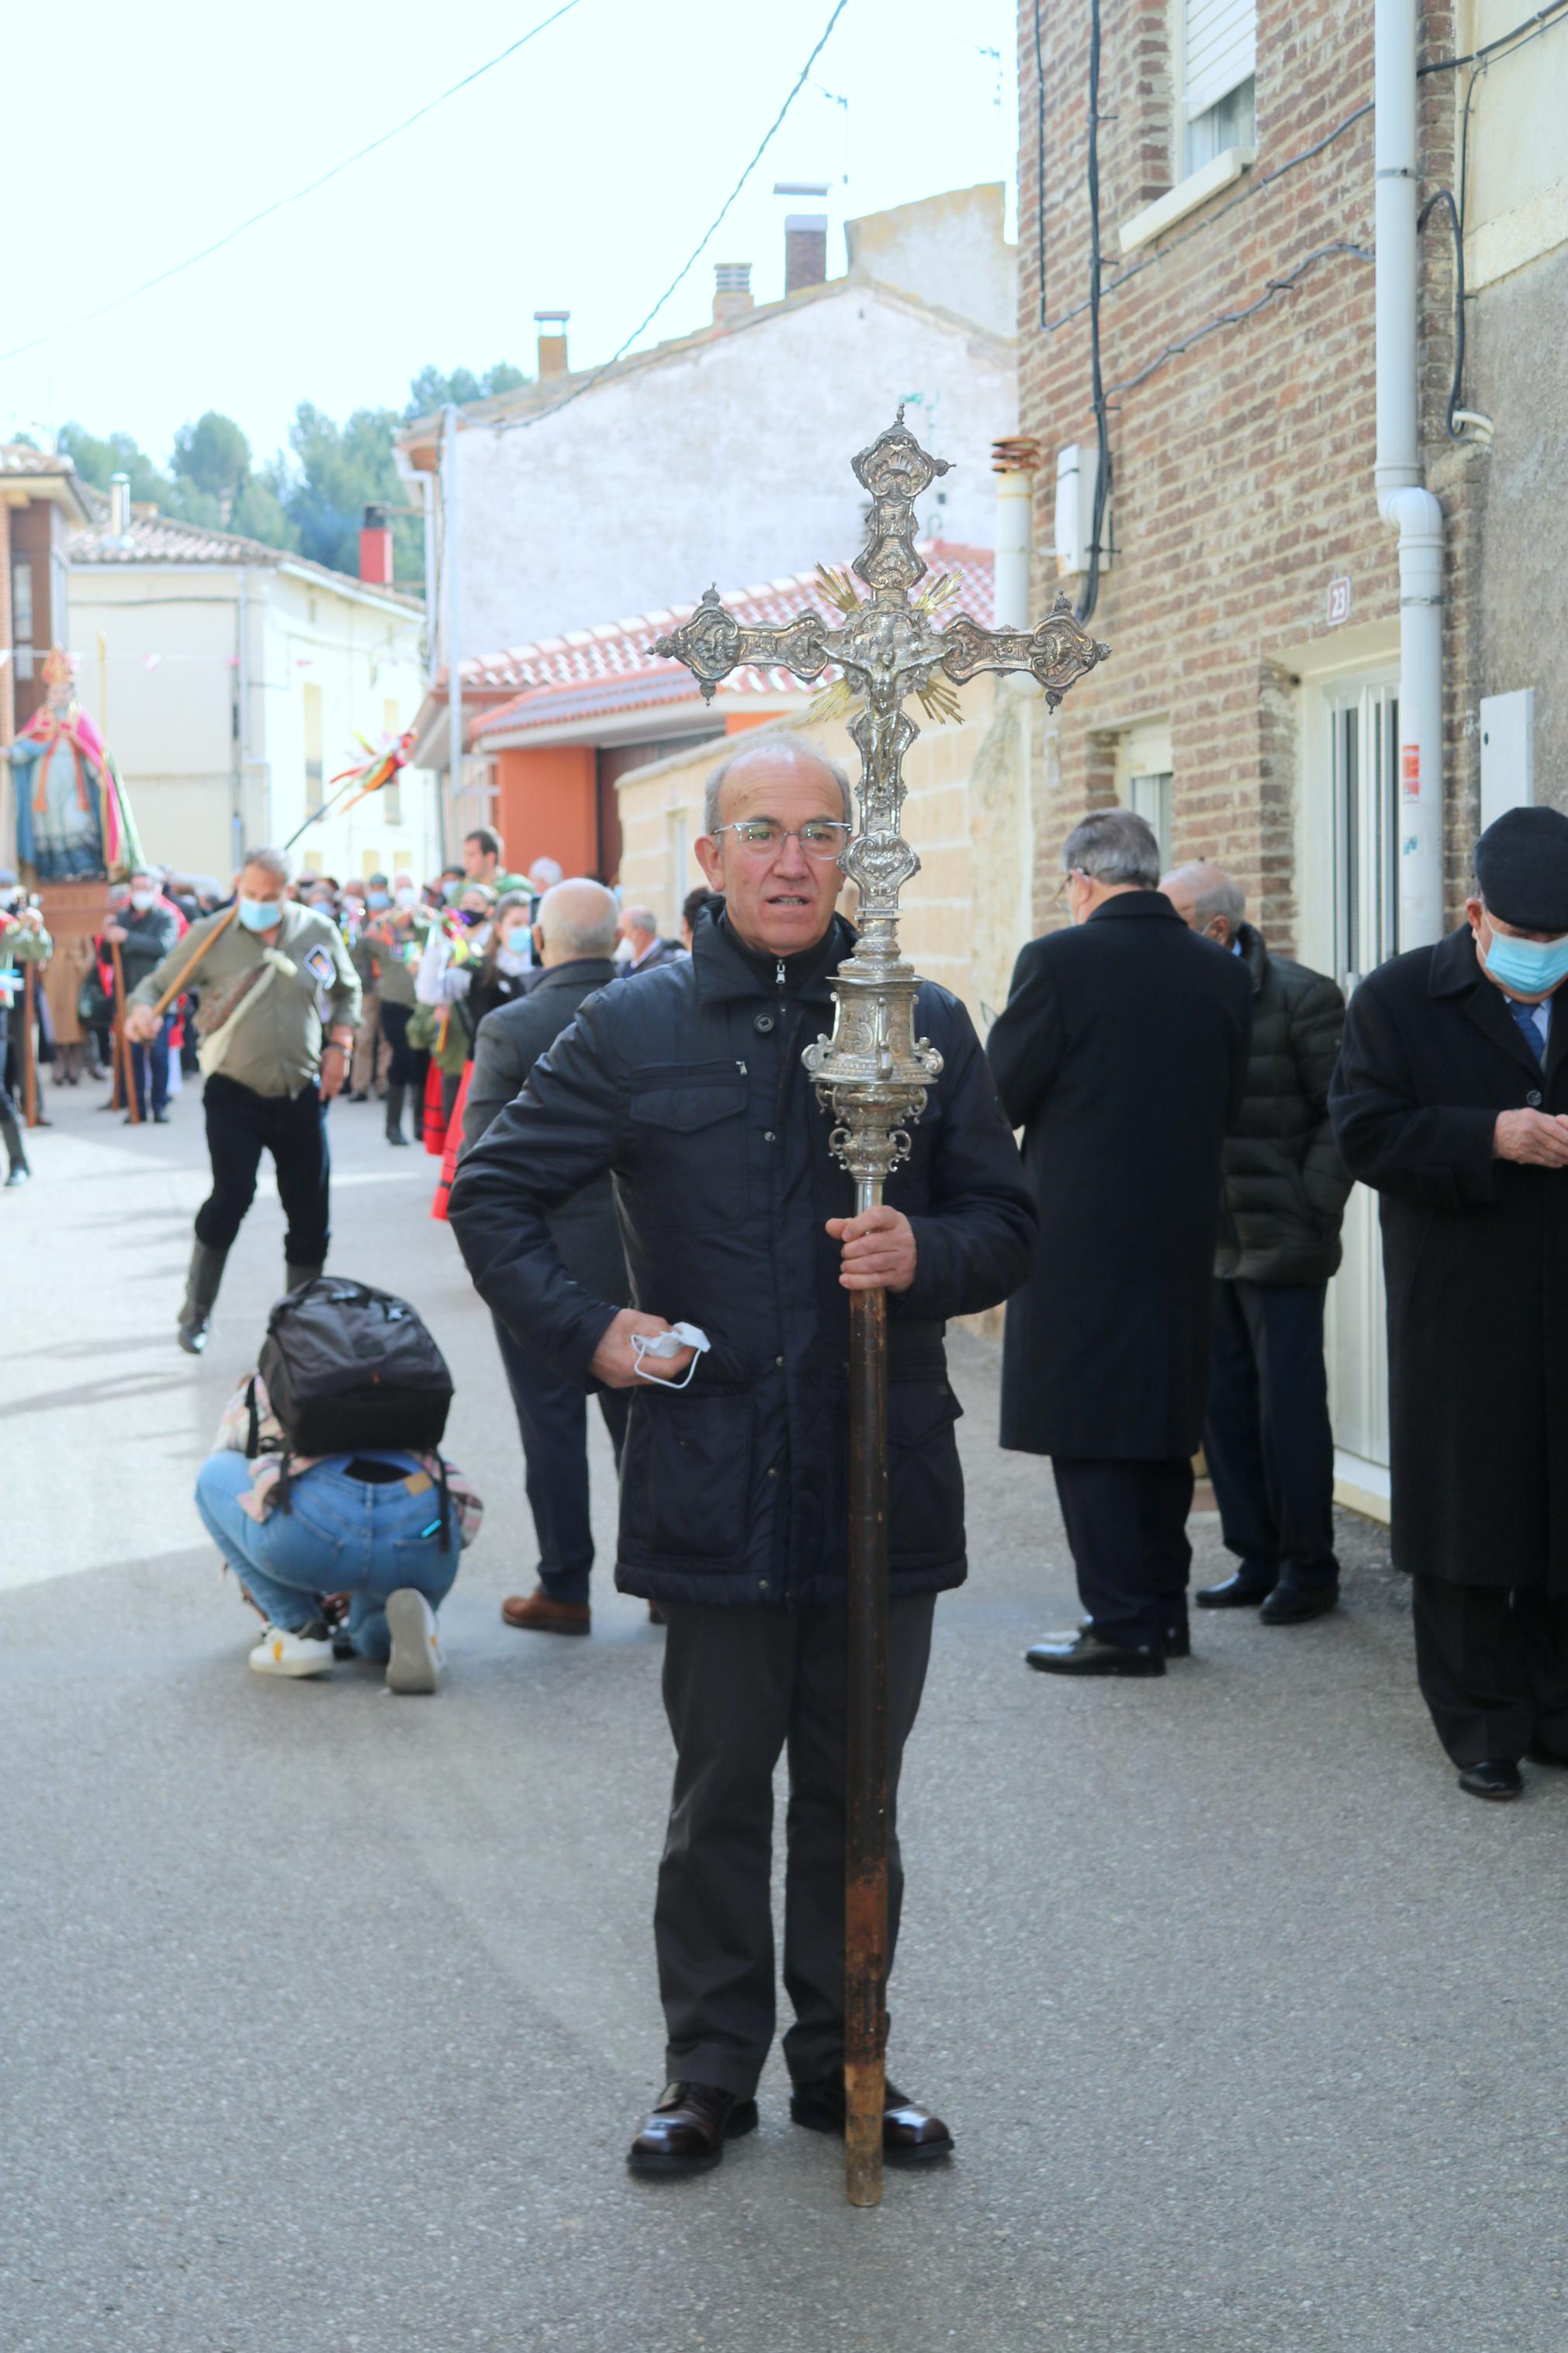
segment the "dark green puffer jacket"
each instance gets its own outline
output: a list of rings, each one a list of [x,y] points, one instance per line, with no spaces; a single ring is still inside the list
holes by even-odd
[[[1244,922],[1237,934],[1254,983],[1254,1018],[1243,1112],[1224,1153],[1224,1210],[1215,1275],[1268,1284],[1313,1283],[1329,1280],[1341,1263],[1340,1229],[1351,1183],[1333,1140],[1327,1105],[1329,1082],[1338,1058],[1345,1015],[1344,998],[1334,981],[1289,959],[1271,955],[1257,928]]]

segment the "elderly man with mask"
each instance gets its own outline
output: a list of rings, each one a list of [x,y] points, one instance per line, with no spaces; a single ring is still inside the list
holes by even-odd
[[[1352,996],[1331,1100],[1336,1136],[1350,1172],[1380,1192],[1388,1308],[1394,1551],[1396,1564],[1412,1575],[1417,1677],[1439,1737],[1470,1795],[1505,1800],[1521,1793],[1520,1758],[1568,1767],[1568,817],[1545,807],[1510,810],[1479,836],[1465,923],[1438,943],[1401,955],[1364,978]]]
[[[1244,1103],[1224,1150],[1224,1212],[1215,1269],[1213,1335],[1203,1446],[1220,1510],[1224,1544],[1238,1563],[1234,1575],[1195,1596],[1204,1609],[1258,1607],[1261,1621],[1271,1626],[1299,1625],[1334,1609],[1340,1588],[1332,1522],[1334,1470],[1324,1350],[1326,1286],[1341,1262],[1340,1229],[1350,1185],[1332,1136],[1327,1097],[1342,1033],[1345,1000],[1334,981],[1272,951],[1245,914],[1245,893],[1224,869],[1198,861],[1164,875],[1160,888],[1191,928],[1241,960],[1249,976],[1255,1007]]]
[[[756,2122],[755,2088],[774,2032],[775,1978],[770,1880],[773,1767],[786,1747],[790,1767],[783,1976],[795,2016],[784,2042],[797,2124],[843,2131],[845,1662],[849,1292],[889,1293],[889,1934],[896,1932],[901,1880],[893,1818],[900,1766],[924,1683],[936,1595],[965,1575],[963,1490],[943,1347],[945,1321],[1004,1299],[1026,1272],[1034,1219],[1012,1141],[967,1013],[940,987],[921,987],[915,1025],[943,1054],[943,1070],[885,1206],[858,1215],[800,1054],[831,1022],[831,980],[853,937],[835,908],[851,814],[843,776],[795,738],[747,742],[710,776],[699,861],[725,906],[698,919],[691,955],[591,997],[458,1169],[450,1218],[477,1287],[510,1332],[568,1378],[628,1392],[616,1584],[660,1605],[668,1622],[663,1693],[677,1754],[672,1810],[659,1875],[654,1931],[668,2034],[668,2088],[631,2145],[637,2172],[699,2171]],[[612,1176],[635,1306],[620,1310],[573,1278],[550,1231],[551,1215],[605,1171]],[[945,2126],[889,2087],[883,2145],[893,2162],[937,2158],[952,2146]],[[699,1332],[701,1352],[674,1335],[669,1356],[646,1356],[676,1319]]]

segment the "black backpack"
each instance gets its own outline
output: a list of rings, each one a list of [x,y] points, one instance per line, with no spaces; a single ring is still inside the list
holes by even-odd
[[[454,1388],[446,1362],[416,1310],[407,1302],[352,1279],[327,1275],[314,1278],[280,1300],[272,1309],[258,1366],[289,1453],[313,1457],[342,1452],[436,1451],[444,1434]]]

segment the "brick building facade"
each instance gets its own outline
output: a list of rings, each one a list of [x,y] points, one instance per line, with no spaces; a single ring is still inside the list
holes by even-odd
[[[1215,857],[1232,869],[1269,938],[1343,972],[1362,969],[1396,946],[1398,577],[1395,533],[1379,519],[1374,495],[1373,9],[1361,0],[1258,0],[1252,135],[1190,178],[1176,50],[1194,0],[1100,0],[1099,196],[1100,365],[1110,460],[1109,564],[1100,576],[1092,628],[1115,651],[1042,729],[1036,907],[1044,920],[1063,832],[1087,808],[1130,797],[1159,817],[1173,858]],[[1037,607],[1056,591],[1056,454],[1067,444],[1094,452],[1089,143],[1091,8],[1048,12],[1027,0],[1020,10],[1020,421],[1041,447],[1034,499]],[[1447,887],[1450,906],[1463,896],[1477,804],[1471,541],[1484,454],[1446,434],[1453,353],[1454,248],[1440,208],[1423,238],[1420,375],[1424,467],[1446,513],[1445,785]],[[1454,178],[1455,77],[1438,70],[1421,79],[1422,197]],[[1422,63],[1453,56],[1452,9],[1421,9]],[[1081,598],[1086,580],[1060,572],[1061,584]]]

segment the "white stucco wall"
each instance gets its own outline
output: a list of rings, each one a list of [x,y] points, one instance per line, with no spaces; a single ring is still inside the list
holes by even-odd
[[[605,382],[542,422],[518,431],[468,425],[458,438],[460,586],[453,642],[468,657],[696,599],[711,582],[724,591],[854,554],[863,542],[863,498],[848,460],[890,422],[900,399],[926,446],[954,467],[921,505],[921,527],[984,547],[994,543],[990,442],[1016,429],[1016,352],[1010,341],[952,322],[877,287],[845,280],[827,295],[779,307],[719,338]]]
[[[1007,338],[1016,333],[1017,314],[1017,248],[1005,240],[1005,189],[1000,182],[922,199],[845,224],[849,275],[897,287]]]
[[[1517,52],[1500,55],[1476,80],[1471,104],[1466,195],[1466,276],[1468,290],[1475,293],[1568,240],[1568,30],[1555,25]],[[1461,10],[1459,48],[1467,53],[1502,37],[1529,16],[1515,0],[1468,0]],[[1469,76],[1457,76],[1456,101],[1461,103]]]
[[[227,876],[233,868],[236,806],[244,839],[281,841],[305,816],[304,683],[321,687],[323,765],[327,777],[357,757],[356,728],[379,745],[395,705],[399,728],[411,721],[422,694],[418,615],[404,616],[274,568],[142,564],[72,566],[72,640],[80,659],[78,689],[84,705],[100,719],[106,677],[108,733],[149,856],[184,871]],[[435,778],[405,771],[400,824],[393,827],[378,797],[345,818],[328,819],[300,849],[319,852],[324,869],[344,876],[395,859],[425,875],[440,864]],[[236,703],[241,704],[240,758],[234,736]],[[241,601],[247,616],[245,659],[240,664]]]

